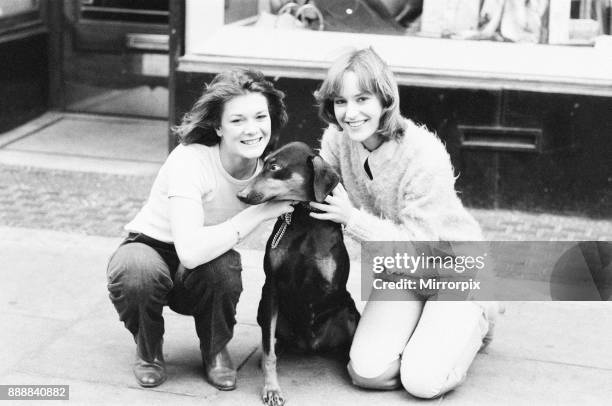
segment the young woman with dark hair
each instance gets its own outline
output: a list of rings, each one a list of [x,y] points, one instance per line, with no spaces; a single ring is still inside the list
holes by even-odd
[[[157,175],[146,203],[134,219],[125,226],[129,234],[110,259],[107,271],[110,298],[125,325],[136,341],[137,353],[134,373],[139,384],[146,387],[157,386],[167,379],[162,348],[164,330],[163,307],[167,305],[176,312],[194,317],[207,381],[221,390],[235,389],[236,373],[226,347],[233,334],[236,307],[242,288],[240,255],[232,248],[264,221],[292,211],[291,202],[270,202],[255,206],[248,206],[237,199],[236,193],[244,188],[262,167],[261,158],[272,137],[288,121],[282,94],[257,71],[237,69],[217,75],[174,131],[182,141],[170,154]]]

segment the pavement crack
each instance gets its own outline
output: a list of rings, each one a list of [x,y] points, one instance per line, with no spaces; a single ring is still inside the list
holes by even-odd
[[[238,365],[237,370],[240,370],[251,358],[258,350],[259,349],[259,345],[258,345],[245,357],[244,361],[243,361]]]

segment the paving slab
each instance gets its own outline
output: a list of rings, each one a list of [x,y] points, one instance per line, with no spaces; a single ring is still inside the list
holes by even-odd
[[[64,112],[54,111],[49,111],[17,127],[6,132],[0,133],[0,148],[4,147],[33,134],[37,131],[55,123],[64,116]]]
[[[443,398],[443,405],[461,406],[492,405],[540,405],[545,406],[568,405],[607,405],[612,397],[612,387],[610,383],[612,376],[612,371],[564,364],[494,356],[490,355],[477,357],[468,373],[467,379],[459,388],[446,394]]]
[[[6,165],[22,165],[26,163],[29,165],[47,169],[73,171],[79,171],[120,175],[124,174],[144,176],[147,175],[156,175],[162,163],[137,162],[122,160],[99,158],[85,158],[78,156],[59,156],[56,154],[36,152],[8,150],[0,150],[0,163]]]
[[[0,135],[0,163],[7,165],[27,165],[56,170],[79,171],[113,174],[151,175],[156,173],[168,154],[168,125],[166,120],[141,119],[60,112],[51,111],[15,129]]]
[[[612,334],[612,313],[609,302],[505,302],[506,310],[497,323],[494,342],[488,351],[493,355],[514,359],[541,361],[571,366],[591,368],[612,371],[612,352],[609,345]]]
[[[74,320],[87,315],[96,303],[107,295],[105,270],[108,259],[120,240],[114,239],[56,232],[45,230],[0,228],[0,262],[2,266],[4,300],[0,301],[0,312],[8,312],[30,316],[43,317],[60,320]]]
[[[9,312],[0,311],[0,325],[3,326],[0,336],[0,375],[14,368],[22,359],[29,359],[42,349],[63,331],[70,326],[70,322],[40,317],[25,316],[21,314],[13,314]]]
[[[125,160],[140,162],[163,162],[167,156],[168,130],[168,124],[166,120],[151,120],[105,116],[77,114],[63,114],[54,121],[46,124],[45,126],[4,146],[3,149],[17,151],[25,151],[60,155]]]

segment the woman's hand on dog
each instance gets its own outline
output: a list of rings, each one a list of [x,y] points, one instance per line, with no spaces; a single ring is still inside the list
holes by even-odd
[[[268,201],[256,206],[251,206],[255,210],[260,214],[264,220],[274,219],[286,213],[293,212],[295,208],[291,205],[295,202],[291,201]]]
[[[294,208],[292,205],[293,201],[270,201],[257,205],[253,205],[246,208],[228,220],[234,230],[237,234],[238,242],[243,238],[250,234],[254,230],[263,222],[269,220],[277,218],[286,213],[293,212]]]
[[[339,183],[330,194],[324,200],[327,204],[312,202],[310,202],[310,206],[323,212],[324,213],[317,213],[311,212],[310,216],[317,219],[324,220],[330,220],[340,224],[347,225],[352,215],[356,209],[351,202],[345,189],[341,183]]]

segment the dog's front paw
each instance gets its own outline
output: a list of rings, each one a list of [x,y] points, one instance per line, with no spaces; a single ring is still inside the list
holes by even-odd
[[[263,389],[262,393],[262,397],[263,403],[267,406],[282,406],[285,404],[285,400],[283,396],[279,387],[273,387],[267,384]]]

